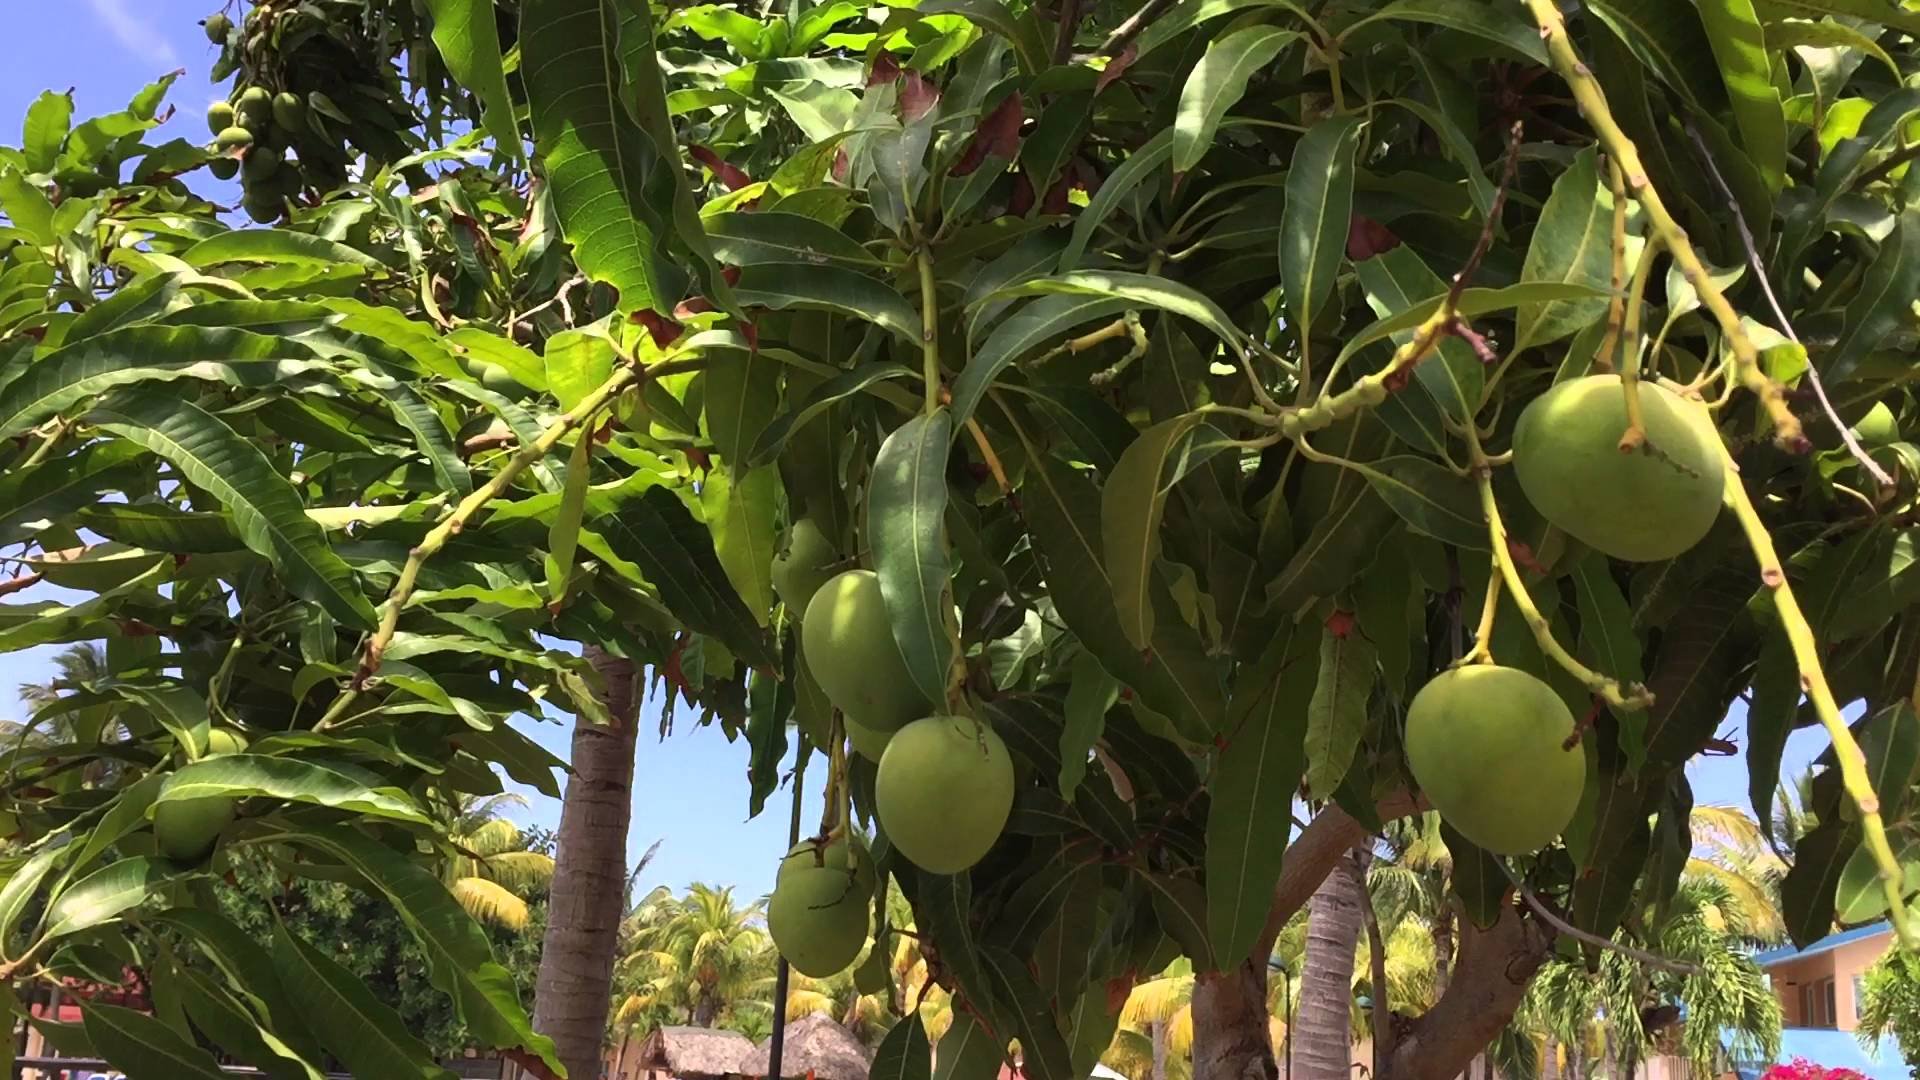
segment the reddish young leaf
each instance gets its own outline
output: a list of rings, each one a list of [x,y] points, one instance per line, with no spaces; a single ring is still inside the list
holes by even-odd
[[[868,76],[866,85],[870,87],[884,84],[895,80],[900,77],[902,70],[890,52],[882,50],[876,57]]]
[[[1024,217],[1031,211],[1035,200],[1035,192],[1027,173],[1022,172],[1015,175],[1013,189],[1008,201],[1007,214],[1017,217]]]
[[[1008,160],[1015,158],[1018,154],[1020,126],[1025,118],[1021,94],[1016,91],[1005,98],[982,118],[960,158],[949,172],[953,176],[965,176],[977,170],[989,154]]]
[[[689,155],[712,171],[716,177],[729,190],[738,190],[751,182],[747,172],[726,161],[709,148],[698,145],[691,145],[688,150]]]
[[[642,309],[634,312],[630,317],[631,321],[644,326],[657,347],[664,348],[668,346],[679,337],[682,331],[679,324],[650,309]]]
[[[1347,256],[1351,261],[1363,261],[1398,247],[1401,240],[1385,226],[1363,215],[1355,214],[1351,216],[1347,245]]]
[[[901,119],[906,123],[913,123],[928,114],[940,102],[939,88],[918,73],[909,71],[905,73],[900,92]]]
[[[1096,95],[1109,85],[1120,78],[1137,57],[1135,45],[1130,42],[1119,54],[1111,58],[1096,80]]]

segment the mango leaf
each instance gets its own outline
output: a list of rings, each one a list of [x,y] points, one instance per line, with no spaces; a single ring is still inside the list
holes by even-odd
[[[1498,919],[1504,905],[1510,884],[1502,869],[1497,857],[1472,844],[1442,821],[1439,826],[1446,848],[1452,859],[1452,870],[1448,880],[1454,894],[1460,898],[1465,913],[1476,926],[1489,929]]]
[[[70,130],[74,104],[71,91],[63,92],[44,90],[27,110],[21,147],[28,172],[46,173],[52,171]]]
[[[110,688],[111,692],[141,707],[178,741],[187,760],[192,761],[204,755],[208,749],[209,729],[209,709],[206,699],[197,691],[183,683],[157,682],[115,681]]]
[[[1059,255],[1058,270],[1067,272],[1078,267],[1098,227],[1120,207],[1122,201],[1157,171],[1173,154],[1176,132],[1172,127],[1160,131],[1138,148],[1129,153],[1091,196],[1087,205],[1076,217],[1072,234],[1065,248]]]
[[[877,261],[863,247],[839,229],[826,222],[798,214],[775,211],[748,212],[730,211],[707,215],[703,220],[717,257],[730,265],[745,266],[767,263],[807,264],[842,263],[872,267]]]
[[[1848,303],[1839,338],[1821,362],[1821,371],[1829,384],[1848,380],[1856,366],[1895,330],[1911,321],[1910,307],[1914,296],[1920,292],[1920,209],[1908,208],[1901,213],[1894,233],[1882,241],[1878,253],[1862,275],[1858,288]]]
[[[1590,148],[1578,154],[1569,168],[1558,177],[1533,233],[1522,269],[1521,282],[1585,286],[1592,291],[1588,295],[1520,304],[1516,320],[1514,351],[1561,340],[1605,314],[1611,285],[1613,198],[1598,172],[1596,153]],[[1634,222],[1628,219],[1627,263],[1632,266],[1643,240],[1632,233]]]
[[[708,430],[716,448],[729,465],[745,463],[750,449],[772,421],[779,404],[779,370],[776,360],[758,353],[727,349],[712,351],[704,380],[703,404]]]
[[[437,1064],[426,1046],[410,1033],[401,1017],[374,994],[366,982],[314,947],[291,933],[283,923],[276,922],[272,948],[275,968],[290,997],[302,1003],[301,1019],[355,1075],[407,1077],[419,1076],[425,1080],[447,1080],[455,1075]]]
[[[763,625],[773,602],[771,568],[778,541],[778,470],[759,468],[736,473],[718,470],[710,474],[701,489],[702,512],[712,536],[714,551],[726,575],[756,621]]]
[[[659,600],[689,628],[716,637],[751,666],[778,666],[758,622],[733,588],[715,552],[710,534],[671,491],[655,486],[617,513],[594,519],[593,530],[607,540],[617,552],[637,565],[647,582],[659,591]]]
[[[1279,268],[1291,323],[1304,341],[1317,311],[1331,297],[1335,275],[1344,255],[1352,214],[1354,161],[1365,120],[1357,114],[1324,119],[1312,126],[1296,145],[1286,181],[1287,197],[1280,228]]]
[[[1623,684],[1643,682],[1642,645],[1633,632],[1631,610],[1610,573],[1607,558],[1593,553],[1575,565],[1571,574],[1575,587],[1581,631],[1580,653],[1583,660]],[[1645,734],[1648,716],[1645,709],[1613,709],[1619,724],[1619,743],[1626,756],[1629,773],[1637,773],[1646,760]]]
[[[557,605],[563,603],[575,559],[591,475],[592,432],[581,431],[570,457],[562,498],[549,529],[547,550],[543,558],[548,602]]]
[[[1220,754],[1208,784],[1212,802],[1206,835],[1206,937],[1217,960],[1230,964],[1249,955],[1264,925],[1281,868],[1286,836],[1273,833],[1288,830],[1291,806],[1306,764],[1304,741],[1309,704],[1315,692],[1317,636],[1308,629],[1288,625],[1272,641],[1254,669],[1240,674],[1230,706],[1226,750]]]
[[[475,1036],[491,1047],[524,1049],[552,1066],[556,1066],[552,1041],[534,1032],[507,970],[495,959],[486,934],[434,874],[377,841],[344,827],[326,826],[307,829],[296,838],[300,845],[319,848],[349,866],[392,904],[427,955],[431,983],[454,1000],[456,1013]],[[305,997],[289,988],[296,1001]]]
[[[931,1080],[933,1051],[918,1011],[911,1011],[894,1023],[876,1051],[868,1074],[871,1080]]]
[[[89,1041],[97,1052],[134,1080],[165,1077],[186,1080],[224,1080],[226,1074],[209,1054],[160,1020],[132,1009],[111,1005],[90,1003],[83,1007],[82,1024]]]
[[[972,355],[951,386],[951,407],[956,429],[964,426],[999,375],[1017,359],[1087,323],[1118,314],[1131,306],[1125,298],[1096,295],[1069,294],[1042,297],[1025,305],[998,325]]]
[[[778,457],[795,432],[840,400],[887,380],[920,377],[920,372],[893,363],[870,363],[857,366],[818,384],[798,403],[769,423],[754,441],[745,458],[746,464],[756,467],[770,463]]]
[[[1716,45],[1693,5],[1671,5],[1662,0],[1595,0],[1591,7],[1637,57],[1690,106],[1710,114],[1720,111],[1726,104],[1725,90],[1703,61],[1708,56],[1717,54]]]
[[[1147,650],[1152,640],[1155,619],[1151,591],[1161,547],[1160,529],[1172,483],[1166,476],[1169,459],[1179,455],[1181,445],[1202,419],[1201,414],[1189,413],[1161,422],[1143,432],[1122,454],[1103,488],[1101,516],[1103,556],[1114,586],[1113,598],[1123,632],[1134,649]]]
[[[993,1036],[984,1025],[968,1011],[954,1010],[952,1022],[936,1046],[931,1080],[994,1080],[1007,1050],[1004,1041]]]
[[[285,266],[321,268],[343,265],[374,269],[383,267],[380,261],[355,248],[323,237],[280,229],[248,229],[222,232],[200,241],[180,254],[181,260],[194,267],[206,268],[232,263],[262,263]]]
[[[1131,646],[1120,629],[1113,602],[1113,580],[1104,565],[1099,536],[1099,496],[1089,480],[1053,457],[1041,460],[1021,489],[1033,541],[1045,559],[1052,595],[1060,617],[1099,658],[1103,667],[1135,692],[1158,713],[1170,717],[1187,739],[1203,740],[1226,706],[1219,677],[1196,632],[1182,621],[1160,621],[1156,626],[1150,662]],[[1155,588],[1155,604],[1172,604],[1163,584]]]
[[[494,8],[490,0],[427,0],[433,24],[432,40],[449,73],[482,103],[484,124],[494,140],[494,145],[516,159],[522,157],[522,142],[505,73]]]
[[[242,753],[218,755],[189,764],[176,771],[159,794],[155,802],[182,801],[215,796],[241,797],[261,796],[334,808],[353,813],[429,825],[433,822],[401,789],[370,786],[320,762]]]
[[[177,970],[173,988],[188,1018],[214,1044],[235,1058],[260,1069],[274,1080],[325,1080],[323,1073],[304,1060],[273,1032],[260,1024],[228,990],[202,970],[182,967]]]
[[[1598,301],[1603,310],[1610,293],[1606,287],[1572,282],[1537,281],[1496,288],[1469,288],[1463,291],[1456,308],[1458,313],[1469,318],[1495,311],[1518,307],[1539,306],[1583,300]],[[1437,310],[1444,299],[1444,293],[1439,293],[1397,314],[1380,319],[1348,338],[1336,363],[1345,360],[1367,347],[1420,324]]]
[[[1117,700],[1120,688],[1118,681],[1109,675],[1092,653],[1083,650],[1074,656],[1067,698],[1064,704],[1060,749],[1059,790],[1064,798],[1071,800],[1085,775],[1092,750],[1103,734],[1107,712]]]
[[[132,856],[111,862],[62,890],[49,904],[42,922],[45,938],[57,938],[101,925],[156,896],[170,883],[183,875],[164,860],[145,856]]]
[[[1766,628],[1760,644],[1747,717],[1749,768],[1749,797],[1764,836],[1772,840],[1773,820],[1780,766],[1787,738],[1791,735],[1802,694],[1797,669],[1787,636],[1776,624]]]
[[[884,440],[874,464],[869,517],[869,538],[877,574],[897,643],[915,684],[929,703],[939,708],[946,700],[954,643],[947,625],[947,587],[951,569],[943,528],[948,495],[945,473],[951,437],[950,415],[943,409],[907,421]]]
[[[1702,0],[1698,5],[1699,15],[1720,70],[1746,154],[1758,168],[1769,189],[1777,192],[1784,183],[1787,151],[1787,123],[1781,96],[1772,79],[1772,58],[1753,0]]]
[[[1400,20],[1428,23],[1476,36],[1506,47],[1543,67],[1548,64],[1547,52],[1535,28],[1510,10],[1492,7],[1474,0],[1395,0],[1378,11],[1354,23],[1346,32],[1350,33],[1366,22],[1378,20]]]
[[[997,296],[1060,294],[1106,297],[1130,302],[1129,306],[1155,307],[1185,317],[1207,328],[1231,348],[1240,349],[1248,337],[1215,301],[1190,286],[1156,275],[1104,270],[1075,270],[1049,277],[1029,281],[1000,290]]]
[[[1860,843],[1860,833],[1857,827],[1838,820],[1822,822],[1795,842],[1793,859],[1780,885],[1782,914],[1790,939],[1801,948],[1830,934],[1835,917],[1836,892],[1845,866]]]
[[[686,281],[669,256],[670,217],[681,181],[679,159],[663,155],[654,138],[631,119],[621,104],[621,6],[597,0],[528,0],[521,10],[521,69],[530,101],[536,155],[543,166],[561,230],[571,244],[582,273],[617,290],[621,310],[652,309],[667,313],[684,292]]]
[[[1074,1080],[1071,1071],[1071,1056],[1047,998],[1030,975],[1025,961],[1001,949],[988,948],[982,950],[980,959],[990,982],[999,1011],[1010,1019],[1013,1034],[1019,1039],[1022,1050],[1022,1074],[1032,1080]]]
[[[141,455],[139,448],[125,442],[92,442],[65,458],[53,458],[31,467],[11,467],[0,475],[0,522],[0,545],[23,541],[38,523],[59,519],[92,502],[103,492],[134,487],[144,473],[133,464]]]
[[[298,1057],[319,1061],[322,1051],[312,1038],[276,972],[267,948],[220,914],[192,908],[172,908],[160,913],[142,916],[145,921],[177,931],[190,940],[223,976],[224,985],[246,999],[257,1014],[266,1018],[278,1038],[288,1044]]]
[[[1888,900],[1872,851],[1863,844],[1855,848],[1842,870],[1836,883],[1835,900],[1835,916],[1843,925],[1868,923],[1885,915],[1888,909]],[[1894,855],[1902,867],[1901,892],[1909,899],[1920,890],[1920,840],[1909,839],[1903,844],[1895,837]]]
[[[968,874],[938,875],[918,870],[915,912],[921,921],[919,931],[930,935],[940,948],[942,956],[959,985],[978,1007],[991,1008],[995,994],[973,936],[969,920],[972,903],[971,883]]]
[[[743,267],[734,295],[742,305],[780,310],[796,308],[825,310],[875,323],[917,346],[921,338],[921,316],[917,308],[889,285],[847,267],[799,262],[766,262]]]
[[[269,386],[319,365],[311,349],[289,339],[224,328],[131,326],[78,341],[37,358],[0,392],[0,438],[16,435],[95,396],[126,384],[187,378],[218,380],[240,386]]]
[[[348,566],[328,546],[322,529],[306,517],[300,498],[262,452],[216,417],[188,401],[145,390],[122,392],[92,413],[96,426],[147,448],[172,463],[188,480],[220,501],[230,515],[247,547],[272,561],[286,586],[295,594],[320,605],[339,622],[358,629],[372,629],[376,617]]]
[[[1451,545],[1472,550],[1490,550],[1489,535],[1472,482],[1429,459],[1412,455],[1395,455],[1359,468],[1375,492],[1411,529]]]
[[[1271,25],[1257,24],[1236,30],[1210,42],[1206,52],[1182,85],[1173,129],[1172,156],[1174,172],[1187,173],[1213,148],[1215,133],[1224,115],[1244,95],[1249,78],[1273,61],[1283,47],[1300,37],[1297,31]]]
[[[1031,76],[1047,68],[1049,53],[1043,32],[1035,13],[1029,9],[1009,7],[994,0],[926,0],[918,9],[922,15],[950,13],[961,15],[970,21],[1007,39],[1013,47],[1021,69]]]
[[[1377,675],[1376,655],[1372,644],[1359,632],[1326,628],[1320,636],[1318,679],[1308,705],[1305,738],[1305,785],[1315,798],[1327,798],[1346,776],[1366,730],[1368,719],[1367,700]]]

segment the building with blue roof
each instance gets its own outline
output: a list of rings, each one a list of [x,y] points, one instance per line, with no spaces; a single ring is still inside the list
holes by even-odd
[[[1854,1034],[1862,1007],[1861,1000],[1865,973],[1893,945],[1890,926],[1883,922],[1835,933],[1798,950],[1789,946],[1758,953],[1753,959],[1763,968],[1782,1007],[1783,1025],[1779,1063],[1801,1058],[1825,1067],[1854,1069],[1873,1080],[1908,1080],[1910,1073],[1898,1044],[1890,1037],[1871,1047],[1862,1047]],[[1743,1062],[1736,1069],[1742,1080],[1758,1077],[1773,1062]]]

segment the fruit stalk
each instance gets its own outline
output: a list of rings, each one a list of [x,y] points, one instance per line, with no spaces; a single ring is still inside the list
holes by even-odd
[[[1619,682],[1582,664],[1554,638],[1550,624],[1535,605],[1511,553],[1507,532],[1499,510],[1492,483],[1492,465],[1483,450],[1471,424],[1464,429],[1471,456],[1470,464],[1479,492],[1483,514],[1488,527],[1494,562],[1507,589],[1544,654],[1578,680],[1593,694],[1615,707],[1625,709],[1645,708],[1652,703],[1652,695],[1642,686],[1623,687]]]
[[[1645,284],[1650,274],[1658,249],[1650,244],[1643,248],[1632,282],[1631,292],[1625,306],[1625,321],[1620,359],[1617,365],[1621,380],[1628,425],[1619,442],[1619,450],[1624,453],[1639,450],[1646,440],[1639,390],[1639,372],[1641,361],[1640,336]]]
[[[922,330],[923,370],[925,396],[924,413],[930,415],[940,407],[941,387],[938,335],[938,300],[933,260],[930,250],[923,246],[917,253],[917,260],[923,323]]]
[[[1793,652],[1803,687],[1831,741],[1840,769],[1843,785],[1858,809],[1861,827],[1889,905],[1889,919],[1903,948],[1920,950],[1920,941],[1910,921],[1902,896],[1902,871],[1889,842],[1876,793],[1868,775],[1866,757],[1842,716],[1820,662],[1813,630],[1799,607],[1770,536],[1737,474],[1729,475],[1724,491],[1724,503],[1737,517],[1759,565],[1762,583],[1768,589]],[[1735,467],[1730,453],[1726,459],[1730,470]]]
[[[1609,186],[1613,200],[1611,239],[1610,299],[1608,308],[1605,334],[1594,358],[1602,372],[1611,368],[1620,338],[1623,320],[1626,279],[1625,259],[1627,211],[1627,198],[1624,178],[1617,162],[1608,159]]]
[[[1672,255],[1685,280],[1694,287],[1703,305],[1711,312],[1732,349],[1739,382],[1758,397],[1774,425],[1776,442],[1785,449],[1797,452],[1808,446],[1801,424],[1786,404],[1783,388],[1761,369],[1758,349],[1740,325],[1739,317],[1720,288],[1715,284],[1681,226],[1669,212],[1650,181],[1636,147],[1613,117],[1597,78],[1575,52],[1564,20],[1554,0],[1524,0],[1539,29],[1553,67],[1568,85],[1581,112],[1593,128],[1604,149],[1623,172],[1632,191],[1646,211],[1655,240]]]
[[[602,384],[544,430],[534,442],[517,450],[487,482],[466,497],[409,552],[408,558],[385,604],[379,628],[367,642],[360,667],[313,729],[321,732],[336,724],[380,666],[380,658],[396,632],[400,615],[413,591],[424,563],[443,548],[487,503],[501,495],[523,470],[545,457],[568,432],[580,426],[640,376],[639,368],[623,364]]]

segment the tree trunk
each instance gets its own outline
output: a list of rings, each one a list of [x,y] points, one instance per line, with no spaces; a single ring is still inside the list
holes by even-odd
[[[1263,937],[1264,945],[1256,951],[1261,960],[1248,960],[1224,972],[1202,974],[1196,979],[1191,1006],[1194,1018],[1192,1058],[1195,1080],[1277,1080],[1278,1071],[1272,1046],[1266,996],[1266,955],[1271,952],[1272,939]]]
[[[1305,1080],[1349,1080],[1352,1060],[1350,1024],[1353,968],[1357,943],[1363,926],[1364,882],[1357,861],[1341,857],[1309,901],[1309,917],[1297,1024],[1293,1038],[1295,1060]]]
[[[1356,848],[1354,859],[1360,876],[1362,908],[1369,948],[1370,1023],[1372,1028],[1372,1060],[1373,1080],[1387,1080],[1391,1073],[1393,1042],[1392,1012],[1387,988],[1385,939],[1369,892],[1366,888],[1366,872],[1373,859],[1371,853]]]
[[[1543,1047],[1540,1068],[1540,1074],[1541,1080],[1559,1080],[1558,1043],[1553,1037],[1549,1036],[1543,1040]]]
[[[1492,1042],[1512,1018],[1536,972],[1552,952],[1552,935],[1507,906],[1493,926],[1484,930],[1462,920],[1459,954],[1446,996],[1410,1025],[1396,1045],[1393,1068],[1394,1080],[1450,1080]]]
[[[1154,1019],[1151,1023],[1151,1036],[1153,1056],[1152,1069],[1152,1080],[1167,1080],[1167,1059],[1168,1051],[1166,1022]]]
[[[604,681],[604,702],[613,722],[605,727],[579,720],[572,738],[571,765],[556,841],[556,861],[541,959],[536,981],[535,1030],[554,1040],[558,1056],[572,1077],[598,1077],[611,992],[612,972],[625,896],[626,855],[640,688],[634,663],[589,647],[585,655]]]
[[[1433,987],[1432,999],[1437,1002],[1446,993],[1451,977],[1454,948],[1455,912],[1449,898],[1443,897],[1431,927],[1431,935],[1435,952]]]

